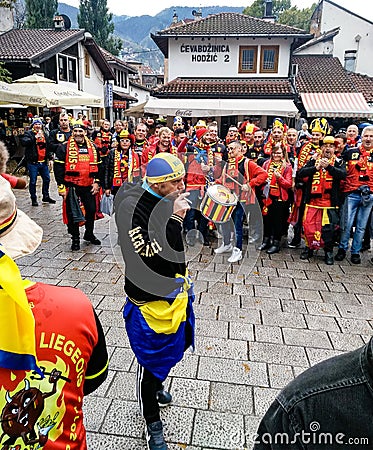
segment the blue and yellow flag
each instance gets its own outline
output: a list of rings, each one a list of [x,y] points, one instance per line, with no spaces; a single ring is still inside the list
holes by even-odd
[[[183,357],[184,351],[190,346],[194,347],[194,337],[195,319],[192,304],[194,300],[193,286],[188,276],[177,275],[175,280],[180,286],[167,296],[167,299],[150,302],[140,306],[135,305],[129,298],[124,306],[123,315],[131,347],[140,365],[149,371],[161,381],[166,379],[170,371]]]
[[[16,264],[9,255],[7,255],[6,250],[0,244],[0,351],[0,367],[11,370],[34,370],[42,376],[44,376],[37,365],[35,335],[35,321],[26,296],[25,287],[31,284],[29,281],[23,281],[19,270]]]

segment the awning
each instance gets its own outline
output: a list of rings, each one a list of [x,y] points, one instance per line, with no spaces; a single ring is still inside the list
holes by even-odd
[[[347,118],[352,117],[357,118],[369,118],[373,117],[372,111],[365,99],[362,93],[301,93],[301,98],[304,106],[309,116],[314,117],[314,116],[335,117]]]
[[[129,94],[119,90],[115,89],[113,89],[113,93],[120,98],[124,100],[128,100],[132,102],[136,102],[138,101],[137,98],[134,97],[130,95]]]
[[[146,103],[147,102],[145,102],[133,106],[128,109],[124,110],[124,115],[129,116],[140,117],[144,115],[144,107]]]
[[[175,98],[169,99],[152,97],[146,104],[144,109],[146,113],[173,116],[179,115],[183,117],[218,116],[244,115],[267,116],[279,116],[294,117],[298,111],[293,101],[288,99],[223,99],[203,98],[197,99]]]

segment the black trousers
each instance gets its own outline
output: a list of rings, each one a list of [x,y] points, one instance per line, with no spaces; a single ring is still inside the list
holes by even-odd
[[[160,420],[159,405],[157,399],[157,391],[162,390],[163,388],[162,382],[146,369],[140,365],[138,365],[137,372],[137,376],[136,393],[140,409],[141,412],[147,424],[149,424]]]
[[[263,217],[264,227],[264,237],[273,237],[273,240],[280,241],[286,227],[287,222],[289,215],[289,205],[288,201],[281,201],[274,199],[268,208],[268,213]]]
[[[85,229],[88,236],[93,236],[95,213],[96,215],[96,203],[95,196],[91,192],[92,187],[90,186],[87,187],[75,186],[75,191],[77,196],[80,200],[84,207],[85,211]],[[68,233],[72,235],[73,238],[79,238],[79,224],[74,222],[71,212],[67,207],[68,227]]]

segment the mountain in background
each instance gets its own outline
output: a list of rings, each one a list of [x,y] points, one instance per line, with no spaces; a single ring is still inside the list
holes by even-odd
[[[121,16],[113,15],[113,21],[115,28],[115,34],[123,40],[123,47],[122,56],[125,61],[131,61],[136,60],[150,66],[153,70],[158,71],[163,68],[163,56],[151,38],[149,34],[165,29],[172,23],[172,19],[175,12],[180,20],[193,18],[192,11],[200,9],[197,7],[171,7],[163,10],[155,16],[144,15],[140,16]],[[77,20],[78,8],[62,3],[58,3],[58,9],[60,14],[66,14],[71,20],[72,24],[72,28],[78,28]],[[243,7],[217,7],[207,7],[201,8],[203,18],[211,14],[215,14],[223,12],[233,12],[242,13]]]

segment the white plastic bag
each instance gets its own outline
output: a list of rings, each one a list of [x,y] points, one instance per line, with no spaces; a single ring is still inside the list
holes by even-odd
[[[111,194],[108,196],[104,194],[101,199],[100,205],[100,209],[102,213],[111,216],[113,212],[113,202],[114,196]]]

